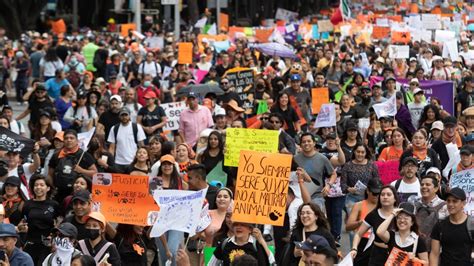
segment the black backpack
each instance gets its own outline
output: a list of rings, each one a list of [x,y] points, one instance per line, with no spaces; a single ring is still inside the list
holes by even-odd
[[[77,158],[76,154],[68,155],[58,160],[58,164],[54,171],[54,176],[53,181],[56,188],[60,191],[68,191],[72,190],[72,188],[74,181],[78,175],[74,169],[77,163]]]
[[[416,219],[419,226],[419,235],[424,238],[426,246],[428,249],[428,253],[431,249],[431,232],[433,228],[439,221],[439,212],[446,204],[446,202],[443,202],[438,205],[434,207],[427,206],[419,202],[415,202],[416,212]]]
[[[137,124],[132,122],[132,127],[134,139],[135,142],[138,146],[138,128]],[[119,123],[115,125],[113,130],[114,132],[115,143],[117,143],[117,139],[119,127],[121,126],[121,123]]]

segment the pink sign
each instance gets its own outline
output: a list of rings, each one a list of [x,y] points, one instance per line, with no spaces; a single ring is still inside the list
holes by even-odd
[[[377,165],[379,173],[380,178],[383,184],[386,185],[400,178],[399,172],[398,170],[399,164],[399,160],[396,160],[392,161],[384,161],[386,162],[380,161],[376,161],[375,164]]]

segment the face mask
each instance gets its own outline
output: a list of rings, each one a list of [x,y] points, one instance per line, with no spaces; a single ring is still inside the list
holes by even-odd
[[[143,85],[145,86],[143,87],[148,87],[152,84],[151,83],[150,81],[144,81]]]
[[[66,238],[62,238],[58,236],[53,239],[53,242],[56,247],[58,251],[68,251],[74,249],[74,247],[70,240]]]
[[[86,232],[87,237],[85,238],[88,238],[92,240],[94,240],[98,238],[99,236],[100,238],[100,229],[86,229],[87,234]]]

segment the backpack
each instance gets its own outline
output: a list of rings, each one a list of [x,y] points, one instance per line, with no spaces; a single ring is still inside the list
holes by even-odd
[[[74,66],[70,66],[69,64],[70,69],[67,75],[67,79],[74,89],[77,89],[81,82],[81,77],[80,73],[76,70],[76,66],[80,63],[78,63]]]
[[[416,219],[419,226],[419,235],[422,236],[425,241],[426,246],[428,249],[428,253],[431,249],[431,238],[430,236],[433,228],[439,221],[439,212],[446,204],[446,202],[443,202],[435,207],[426,206],[420,202],[415,202],[416,214]]]
[[[113,245],[114,244],[110,242],[106,242],[102,247],[96,254],[97,255],[93,257],[96,263],[99,263],[100,260],[104,255],[106,251],[109,247]],[[91,256],[85,242],[85,240],[82,240],[78,241],[79,246],[84,255],[88,255]]]
[[[55,167],[53,181],[56,188],[60,191],[71,191],[74,181],[78,175],[76,171],[74,171],[77,161],[76,154],[71,154],[73,155],[68,155],[58,160],[58,165]]]
[[[142,74],[144,77],[145,73],[145,65],[146,61],[143,61],[140,65],[142,69]],[[153,62],[155,67],[156,77],[157,77],[161,74],[158,71],[158,67],[156,62]]]
[[[138,146],[138,126],[137,124],[132,122],[132,127],[134,139],[135,142]],[[117,141],[118,131],[121,124],[119,123],[114,126],[114,135],[115,141],[117,144]]]
[[[71,257],[71,259],[82,254],[83,253],[78,250],[76,249],[75,248]],[[53,258],[54,257],[52,253],[48,258],[47,264],[48,266],[52,266]]]

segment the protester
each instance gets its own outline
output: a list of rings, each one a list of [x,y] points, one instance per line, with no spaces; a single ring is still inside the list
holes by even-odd
[[[53,229],[52,247],[55,251],[47,256],[41,265],[47,266],[52,265],[72,265],[71,263],[74,257],[81,254],[80,250],[75,249],[75,245],[77,240],[77,228],[73,225],[67,222],[61,224],[56,228]]]
[[[4,251],[4,259],[0,261],[3,265],[20,265],[31,266],[35,265],[34,262],[29,254],[16,247],[18,240],[18,235],[16,231],[15,226],[11,224],[1,223],[0,226],[0,249]]]

